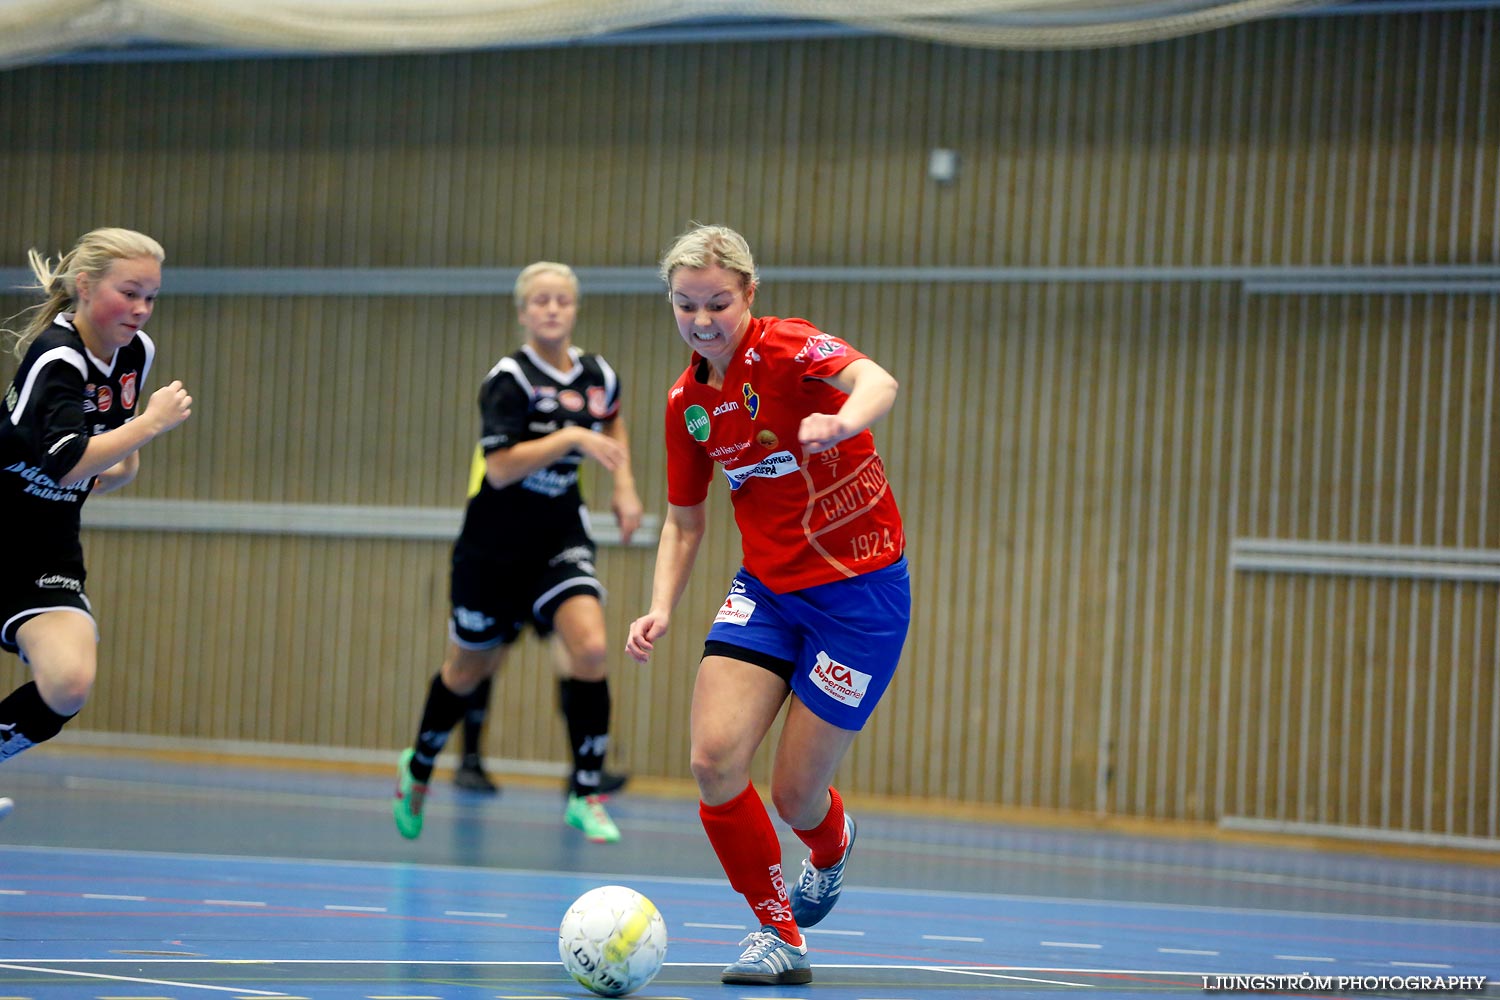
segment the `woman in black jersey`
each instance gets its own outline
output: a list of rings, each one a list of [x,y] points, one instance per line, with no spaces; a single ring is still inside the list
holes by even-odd
[[[9,331],[21,364],[0,408],[0,519],[25,529],[8,533],[0,566],[0,648],[19,654],[34,678],[0,700],[0,762],[54,736],[85,704],[96,674],[97,627],[84,588],[86,576],[80,539],[80,506],[92,492],[108,492],[131,482],[139,468],[139,448],[190,417],[192,400],[179,381],[158,389],[140,406],[140,398],[156,349],[142,328],[152,312],[161,284],[162,248],[154,239],[129,229],[107,228],[87,232],[54,268],[33,249],[28,258],[45,297],[20,332]],[[10,808],[9,800],[0,800],[0,816]]]
[[[594,571],[595,552],[578,483],[580,465],[591,458],[613,474],[612,507],[625,541],[640,525],[642,509],[632,475],[617,376],[604,359],[573,347],[572,334],[577,316],[578,285],[575,273],[563,263],[537,262],[522,270],[515,287],[518,320],[528,336],[523,348],[497,362],[480,389],[482,428],[464,524],[452,551],[450,641],[441,670],[431,681],[414,744],[401,757],[392,812],[399,832],[408,839],[419,836],[433,763],[468,706],[467,697],[499,669],[506,650],[529,623],[540,636],[552,636],[563,674],[563,707],[573,759],[565,821],[596,842],[616,842],[621,834],[604,807],[599,788],[611,713],[601,586]]]

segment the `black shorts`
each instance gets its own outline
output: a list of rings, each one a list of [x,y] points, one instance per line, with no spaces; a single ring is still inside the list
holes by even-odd
[[[580,531],[540,554],[507,554],[498,559],[457,544],[453,551],[450,581],[451,616],[449,626],[450,639],[458,646],[469,649],[485,649],[514,642],[528,623],[544,638],[553,632],[555,611],[565,599],[584,592],[603,600],[605,593],[594,572],[596,549],[591,539]]]
[[[84,614],[93,622],[92,610],[84,589],[86,575],[81,567],[60,564],[50,568],[23,572],[13,567],[0,577],[0,648],[12,653],[20,653],[17,641],[17,629],[27,621],[45,612],[67,609]],[[97,622],[95,632],[97,640]]]

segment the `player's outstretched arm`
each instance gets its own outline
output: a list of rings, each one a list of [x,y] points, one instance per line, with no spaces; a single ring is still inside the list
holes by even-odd
[[[842,441],[861,433],[886,414],[894,404],[899,387],[894,377],[872,360],[863,357],[851,363],[834,376],[824,380],[849,395],[836,414],[812,414],[804,418],[799,427],[799,441],[811,454],[826,451]]]

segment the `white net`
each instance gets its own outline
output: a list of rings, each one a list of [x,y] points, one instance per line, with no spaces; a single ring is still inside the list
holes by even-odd
[[[152,43],[266,51],[355,53],[458,50],[598,39],[621,32],[687,22],[703,24],[702,37],[712,37],[715,19],[823,22],[958,45],[1009,48],[1088,48],[1136,43],[1214,29],[1302,7],[1321,6],[1326,0],[934,0],[917,5],[908,0],[661,0],[255,0],[0,0],[0,67],[83,49]]]

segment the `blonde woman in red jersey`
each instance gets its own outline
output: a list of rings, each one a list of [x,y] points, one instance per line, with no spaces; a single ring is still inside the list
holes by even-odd
[[[890,374],[851,345],[800,320],[751,315],[759,277],[744,237],[722,226],[697,226],[678,237],[659,266],[680,333],[694,354],[669,394],[666,417],[669,505],[657,553],[650,610],[632,623],[626,651],[641,663],[649,658],[686,586],[706,528],[705,501],[718,467],[727,481],[743,545],[743,562],[707,635],[694,689],[691,724],[691,766],[700,790],[700,818],[732,886],[746,897],[760,928],[744,940],[745,952],[720,976],[726,984],[788,985],[812,981],[802,929],[823,920],[838,897],[857,828],[830,781],[894,674],[911,615],[902,521],[868,427],[891,409],[899,386]],[[794,886],[786,887],[776,829],[750,777],[751,761],[788,699],[790,703],[775,753],[770,795],[776,811],[811,851]]]

